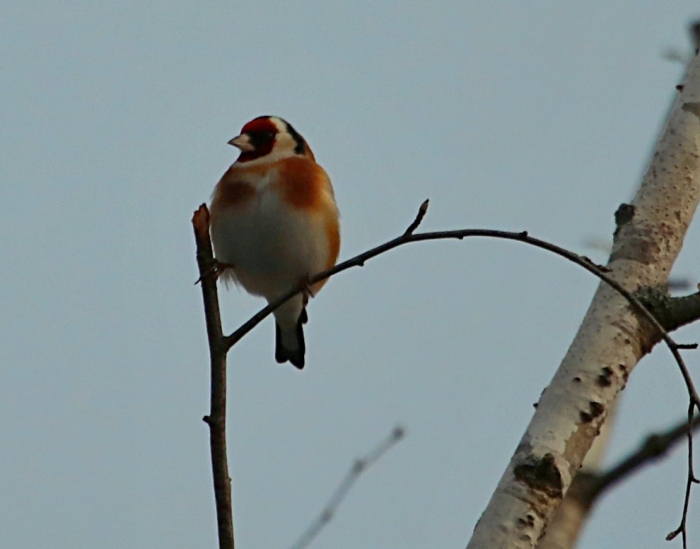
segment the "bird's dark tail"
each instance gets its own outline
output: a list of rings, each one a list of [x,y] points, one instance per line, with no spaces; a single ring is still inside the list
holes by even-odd
[[[299,317],[296,326],[293,330],[288,330],[282,329],[278,323],[276,323],[276,343],[275,358],[278,363],[284,363],[288,361],[298,369],[303,369],[305,364],[305,344],[303,326],[309,320],[305,308]]]

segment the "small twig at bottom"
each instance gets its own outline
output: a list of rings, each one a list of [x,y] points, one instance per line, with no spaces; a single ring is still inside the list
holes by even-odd
[[[693,483],[700,483],[694,474],[693,453],[693,437],[692,433],[694,425],[694,415],[695,407],[692,401],[689,406],[686,434],[688,441],[688,460],[686,486],[683,510],[680,524],[677,529],[667,535],[666,540],[670,541],[682,533],[682,540],[684,549],[687,549],[687,519],[690,501],[690,497]]]
[[[318,534],[332,519],[339,506],[361,474],[377,461],[390,449],[405,436],[405,429],[397,425],[392,432],[364,457],[356,459],[325,507],[319,515],[311,524],[292,547],[292,549],[305,549]]]

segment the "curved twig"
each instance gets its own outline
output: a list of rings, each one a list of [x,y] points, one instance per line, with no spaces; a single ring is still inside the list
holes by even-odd
[[[697,344],[681,345],[675,342],[657,319],[639,299],[606,274],[607,269],[594,263],[590,259],[540,239],[529,236],[527,231],[517,232],[483,229],[468,229],[417,233],[413,233],[423,219],[427,210],[427,200],[421,206],[415,219],[404,233],[400,236],[358,255],[312,277],[307,281],[293,288],[270,303],[223,340],[228,350],[263,320],[287,301],[302,291],[307,287],[353,267],[364,266],[366,261],[397,247],[414,242],[448,239],[463,239],[469,237],[485,237],[518,241],[549,251],[582,267],[603,281],[624,297],[642,317],[652,325],[669,348],[679,367],[692,403],[700,412],[700,399],[688,370],[680,354],[679,349],[697,348]]]
[[[263,320],[290,299],[313,284],[353,267],[364,266],[366,261],[400,246],[415,242],[450,239],[462,239],[470,237],[487,237],[521,242],[549,251],[582,267],[604,282],[625,298],[637,313],[651,325],[670,350],[679,367],[689,395],[690,407],[688,430],[689,448],[689,468],[683,518],[680,526],[672,535],[682,533],[685,539],[685,522],[692,482],[696,482],[692,468],[692,434],[690,426],[694,408],[700,409],[700,399],[688,370],[680,353],[680,349],[695,349],[697,344],[679,344],[673,340],[660,322],[644,303],[607,274],[608,268],[593,263],[590,259],[540,239],[532,237],[526,231],[518,232],[483,229],[467,229],[414,233],[427,213],[428,203],[427,199],[421,205],[415,218],[402,235],[362,253],[310,278],[271,302],[229,335],[213,337],[210,330],[210,347],[212,351],[212,414],[205,419],[212,429],[212,458],[214,462],[214,430],[225,424],[225,411],[223,421],[214,420],[214,358],[223,359],[223,379],[225,388],[225,356],[232,347]],[[198,248],[198,257],[209,330],[209,313],[206,308],[208,299],[216,299],[216,269],[211,269],[215,262],[211,254],[211,242],[208,242],[210,261],[206,258],[200,259],[200,245],[207,245],[200,241],[197,226],[194,219]],[[226,484],[217,475],[217,464],[213,462],[218,514],[220,510],[218,487],[228,484],[228,498],[230,510],[230,483],[226,466]],[[205,214],[208,222],[208,212],[206,205],[202,205],[195,216]],[[214,294],[204,288],[214,285]],[[231,519],[231,548],[233,541],[233,527]],[[225,432],[221,441],[225,450]],[[221,375],[219,371],[217,384],[221,383]],[[218,318],[218,299],[215,312]],[[225,451],[222,464],[226,465]],[[222,402],[225,410],[225,392]],[[219,463],[219,471],[224,469]]]
[[[682,515],[680,523],[676,530],[669,533],[666,538],[667,541],[672,540],[680,534],[682,534],[683,549],[687,548],[687,521],[692,485],[700,482],[694,475],[693,458],[693,436],[692,431],[693,423],[694,407],[691,402],[688,411],[688,418],[686,432],[688,443],[688,459],[686,485]]]

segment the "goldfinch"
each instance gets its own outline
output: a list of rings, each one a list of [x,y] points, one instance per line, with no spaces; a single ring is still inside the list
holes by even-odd
[[[335,265],[340,247],[339,215],[330,179],[322,167],[316,163],[313,153],[304,139],[289,123],[276,116],[261,116],[245,124],[239,135],[227,142],[241,150],[240,155],[225,173],[214,189],[211,205],[211,236],[216,258],[222,268],[222,278],[240,285],[251,294],[263,297],[269,302],[310,277]],[[309,294],[315,296],[324,284],[325,280],[311,286],[308,291],[294,297],[274,312],[276,323],[276,343],[275,358],[278,363],[289,362],[301,370],[305,363],[305,346],[303,326],[308,320],[306,309]]]

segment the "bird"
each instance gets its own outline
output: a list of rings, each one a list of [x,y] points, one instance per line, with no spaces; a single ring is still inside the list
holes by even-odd
[[[340,231],[339,214],[330,177],[317,162],[307,142],[288,122],[278,116],[260,116],[243,125],[239,135],[227,142],[240,150],[239,156],[220,179],[213,191],[210,210],[210,231],[219,273],[224,282],[232,282],[253,295],[265,298],[269,303],[294,287],[306,283],[306,290],[275,310],[275,359],[280,364],[288,361],[300,371],[305,365],[304,325],[308,320],[306,309],[309,298],[317,295],[328,279],[310,285],[306,282],[313,276],[336,265],[340,247]]]

